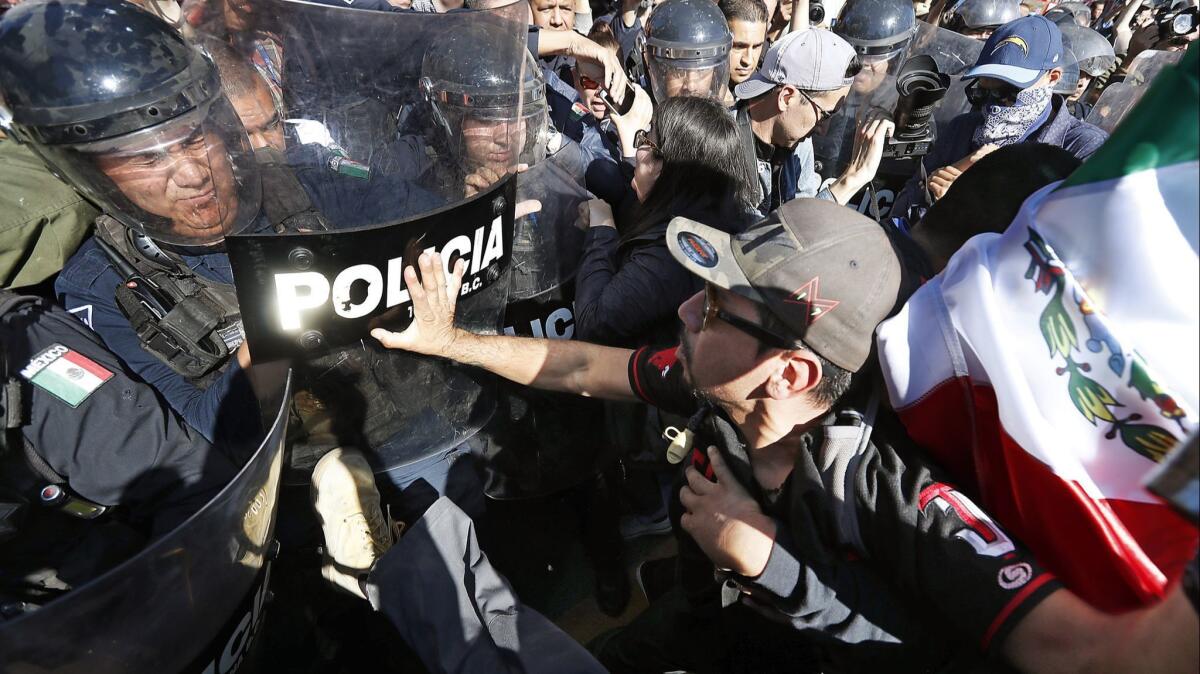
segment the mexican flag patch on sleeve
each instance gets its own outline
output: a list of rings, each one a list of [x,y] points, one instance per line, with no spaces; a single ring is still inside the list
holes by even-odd
[[[38,354],[21,370],[21,376],[36,386],[48,392],[73,407],[77,407],[105,382],[112,378],[113,373],[85,356],[60,344],[54,344]]]

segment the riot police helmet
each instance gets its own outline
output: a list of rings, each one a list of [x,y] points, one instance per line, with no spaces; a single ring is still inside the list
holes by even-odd
[[[1086,5],[1079,2],[1067,2],[1059,4],[1045,12],[1044,16],[1057,24],[1070,23],[1081,26],[1086,26],[1090,24],[1091,20],[1091,9]]]
[[[544,156],[548,124],[544,75],[528,53],[523,61],[503,62],[493,56],[504,52],[511,35],[482,23],[456,26],[433,39],[422,60],[420,88],[429,105],[434,128],[460,168],[469,172],[485,166],[501,173],[516,169],[517,164],[533,164]]]
[[[897,55],[905,48],[917,29],[915,10],[910,0],[847,0],[839,12],[832,31],[849,42],[864,60],[887,60]]]
[[[941,22],[946,29],[981,40],[986,40],[996,28],[1022,16],[1019,2],[1015,0],[958,0],[942,15]]]
[[[732,36],[722,12],[713,0],[666,0],[655,7],[645,27],[644,49],[648,75],[655,100],[662,101],[675,96],[693,96],[719,98],[728,81],[729,54],[732,44]]]
[[[1076,57],[1080,70],[1089,76],[1096,77],[1106,72],[1117,64],[1117,58],[1112,44],[1098,32],[1090,28],[1078,25],[1072,22],[1063,22],[1058,24],[1063,39],[1064,47],[1070,49]]]
[[[51,170],[128,228],[162,242],[184,245],[210,245],[246,228],[259,215],[262,183],[243,127],[225,95],[212,62],[159,17],[128,2],[96,0],[63,0],[21,4],[0,18],[0,86],[11,114],[11,134],[38,154]]]

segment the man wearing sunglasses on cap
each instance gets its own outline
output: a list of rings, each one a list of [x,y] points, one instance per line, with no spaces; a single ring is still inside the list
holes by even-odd
[[[459,264],[449,278],[431,255],[420,257],[421,280],[411,268],[405,272],[416,319],[404,333],[371,332],[386,345],[480,367],[525,385],[617,400],[637,400],[691,417],[676,455],[686,461],[672,515],[681,546],[675,584],[625,629],[592,646],[609,671],[794,671],[817,658],[837,671],[930,671],[995,656],[1025,671],[1190,671],[1196,660],[1196,615],[1179,589],[1157,607],[1118,616],[1101,614],[1073,595],[967,497],[942,481],[878,394],[870,373],[874,329],[907,297],[905,271],[886,231],[868,218],[825,201],[797,198],[742,234],[730,235],[681,217],[671,221],[666,240],[674,259],[707,284],[677,311],[683,324],[679,348],[626,350],[578,342],[477,335],[453,326]]]
[[[1063,147],[1081,161],[1094,153],[1107,138],[1105,131],[1072,116],[1063,96],[1052,94],[1052,87],[1062,78],[1064,54],[1062,35],[1057,25],[1043,16],[1028,16],[1004,24],[988,38],[976,63],[963,77],[973,81],[966,91],[974,109],[950,121],[945,134],[940,134],[923,163],[924,171],[918,171],[897,196],[892,213],[915,223],[932,202],[940,198],[960,174],[997,147],[1030,141]]]

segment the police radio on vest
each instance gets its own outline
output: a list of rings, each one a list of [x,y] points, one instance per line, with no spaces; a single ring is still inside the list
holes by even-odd
[[[372,264],[357,264],[340,271],[331,282],[323,273],[312,271],[274,274],[280,329],[290,332],[301,331],[303,312],[322,307],[332,299],[333,309],[338,316],[348,319],[363,318],[382,308],[387,309],[411,302],[411,298],[403,279],[403,257],[388,259],[385,271]],[[467,265],[467,272],[459,296],[465,296],[482,287],[481,273],[503,257],[502,218],[498,215],[489,225],[476,228],[472,238],[462,234],[453,238],[438,251],[434,246],[423,250],[428,253],[439,252],[446,275],[450,275],[450,261],[461,257]],[[356,304],[351,298],[351,289],[356,282],[365,282],[367,287],[366,297]],[[415,260],[410,260],[409,265],[415,264]]]

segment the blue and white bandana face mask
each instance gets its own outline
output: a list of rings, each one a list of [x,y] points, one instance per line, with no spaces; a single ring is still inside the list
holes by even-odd
[[[1016,143],[1025,137],[1031,128],[1042,116],[1051,102],[1052,91],[1049,85],[1020,91],[1012,105],[1008,106],[988,101],[983,104],[981,111],[985,120],[976,130],[972,138],[973,145],[977,148],[989,144],[1004,146]]]

